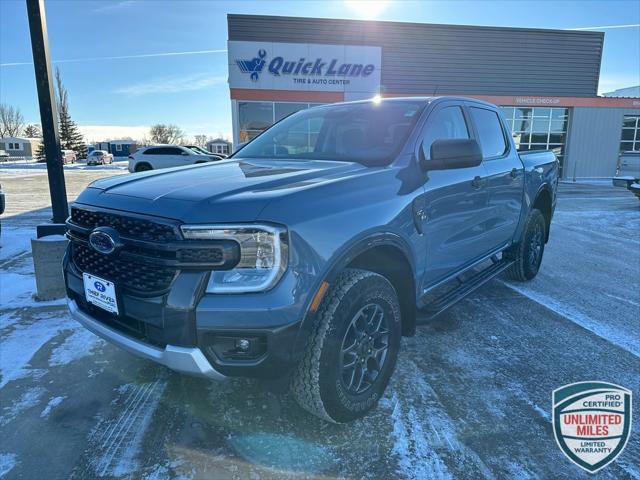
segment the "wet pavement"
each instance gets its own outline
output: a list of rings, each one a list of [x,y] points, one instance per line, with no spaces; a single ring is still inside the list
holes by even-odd
[[[406,478],[413,479],[442,478],[640,478],[640,427],[637,413],[628,446],[616,461],[592,477],[564,458],[554,439],[550,421],[551,391],[565,384],[585,380],[599,380],[618,384],[634,391],[634,412],[640,412],[640,202],[626,191],[608,186],[563,185],[540,275],[528,284],[515,284],[498,277],[430,323],[420,327],[416,336],[404,339],[396,372],[378,408],[365,418],[347,425],[331,425],[306,414],[279,386],[241,378],[218,383],[180,375],[130,355],[98,339],[70,319],[62,302],[36,303],[30,297],[32,263],[27,250],[29,229],[48,215],[35,200],[2,219],[0,299],[0,477],[5,478],[140,478],[155,479]],[[5,192],[21,190],[19,180],[0,175]],[[78,173],[69,187],[71,197],[90,180]]]

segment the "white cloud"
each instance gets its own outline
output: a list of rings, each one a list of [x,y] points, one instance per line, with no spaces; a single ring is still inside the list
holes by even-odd
[[[103,141],[109,139],[117,139],[130,138],[138,140],[148,136],[149,126],[128,126],[106,125],[79,125],[78,127],[87,142],[92,142]]]
[[[623,25],[615,25],[595,26],[585,27],[569,28],[566,30],[586,30],[584,31],[593,30],[605,30],[609,29],[632,28],[636,28],[640,27],[640,24],[625,24]]]
[[[149,81],[140,82],[118,88],[115,93],[131,96],[138,96],[154,94],[162,94],[201,90],[207,88],[226,82],[226,76],[217,76],[205,73],[157,78]]]
[[[640,75],[635,74],[625,75],[612,75],[602,74],[599,81],[598,92],[600,94],[613,91],[617,89],[625,88],[635,86],[640,84]]]
[[[129,126],[107,125],[79,125],[78,127],[86,142],[91,143],[102,141],[131,138],[139,141],[147,137],[148,139],[150,126],[146,125]],[[231,139],[232,135],[228,125],[215,123],[202,123],[200,124],[191,124],[179,125],[185,133],[186,139],[192,139],[194,135],[203,134],[213,137],[221,136],[224,138]]]
[[[90,62],[94,61],[117,60],[138,59],[162,57],[211,54],[226,53],[227,49],[210,49],[208,50],[187,51],[175,52],[164,52],[144,54],[137,54],[113,56],[89,57],[83,58],[52,60],[53,64]],[[26,61],[24,62],[16,62],[0,63],[0,67],[24,66],[33,65],[34,62]]]
[[[102,13],[122,10],[134,5],[136,3],[135,0],[125,0],[108,2],[103,0],[103,3],[98,7],[92,10],[92,13]]]

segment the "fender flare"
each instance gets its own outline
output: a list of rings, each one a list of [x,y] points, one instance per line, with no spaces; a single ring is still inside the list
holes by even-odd
[[[398,249],[404,256],[415,275],[415,263],[409,245],[400,235],[390,232],[375,232],[363,238],[359,238],[350,242],[328,262],[329,266],[316,282],[304,308],[304,312],[292,351],[292,359],[297,362],[305,348],[307,339],[317,317],[315,313],[310,311],[311,304],[323,281],[330,285],[334,283],[340,272],[357,257],[368,250],[382,246],[390,246]],[[415,317],[411,320],[415,328]]]

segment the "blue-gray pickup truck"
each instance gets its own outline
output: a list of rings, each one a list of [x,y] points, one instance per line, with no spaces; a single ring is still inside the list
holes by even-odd
[[[216,379],[235,376],[285,378],[300,406],[331,422],[346,422],[365,415],[381,398],[394,369],[402,336],[414,335],[417,323],[428,321],[502,271],[516,282],[532,279],[539,270],[556,202],[559,166],[553,153],[546,151],[519,153],[497,106],[468,98],[437,97],[372,100],[321,106],[298,112],[273,125],[229,158],[220,162],[105,178],[90,185],[72,206],[68,226],[69,247],[64,264],[69,306],[74,317],[96,334],[133,353],[178,371]]]

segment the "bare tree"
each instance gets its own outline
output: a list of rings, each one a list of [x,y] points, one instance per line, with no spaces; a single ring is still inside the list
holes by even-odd
[[[24,135],[29,138],[38,138],[42,136],[40,131],[40,127],[38,125],[34,124],[28,124],[24,129]]]
[[[19,109],[10,105],[2,103],[0,106],[0,137],[15,137],[19,136],[23,129],[24,125],[24,119]]]
[[[205,135],[195,135],[195,141],[196,145],[203,147],[206,145],[207,140],[207,136]]]
[[[180,142],[184,136],[183,131],[178,127],[174,125],[160,124],[151,126],[149,134],[151,142],[159,144],[176,144]]]

